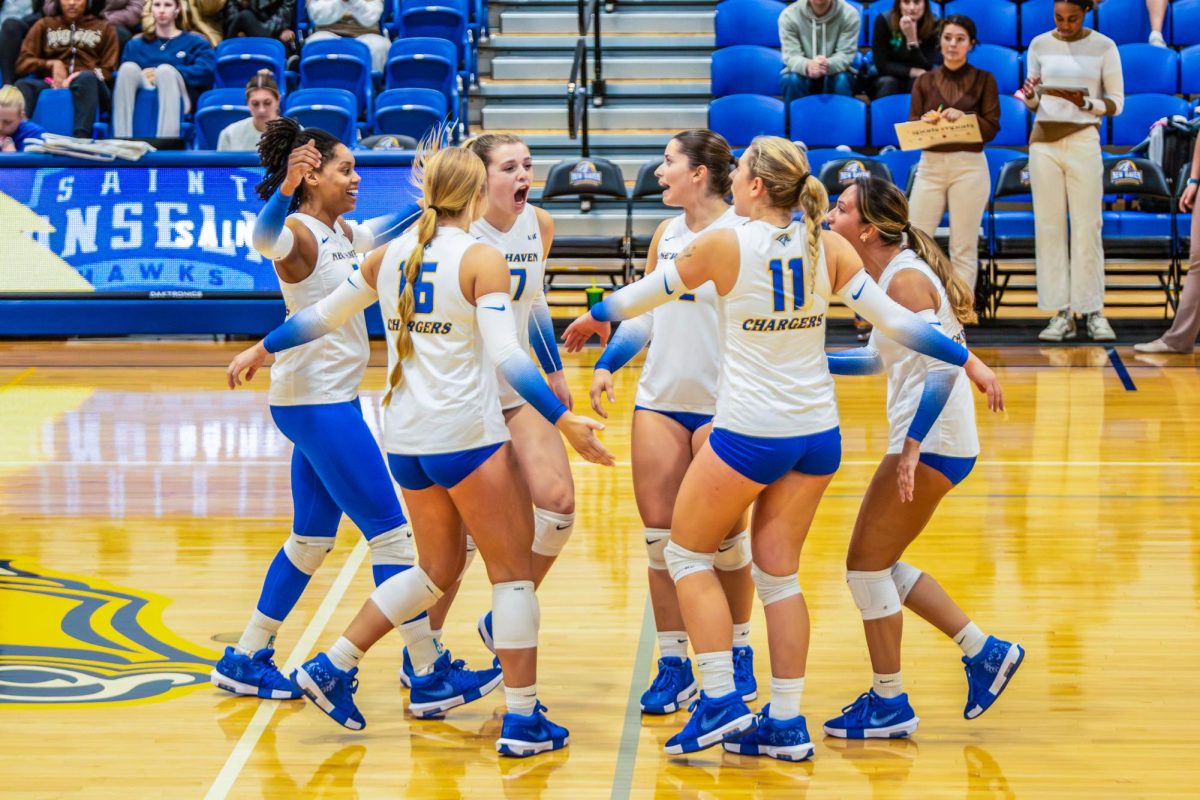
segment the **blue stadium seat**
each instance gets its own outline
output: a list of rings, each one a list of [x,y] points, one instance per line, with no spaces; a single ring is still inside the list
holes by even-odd
[[[217,47],[214,88],[232,88],[243,89],[250,79],[261,69],[271,69],[281,92],[286,91],[285,68],[286,52],[283,43],[277,40],[259,37],[242,37],[223,40]]]
[[[350,92],[355,98],[357,106],[356,119],[360,116],[365,120],[365,128],[369,129],[372,123],[373,85],[371,70],[371,57],[369,47],[351,37],[308,42],[303,48],[299,64],[300,86],[304,89],[340,89]]]
[[[876,158],[887,165],[897,186],[903,189],[907,195],[911,191],[913,178],[915,177],[915,168],[923,151],[917,150],[904,151],[896,149],[878,154]]]
[[[393,42],[390,48],[384,73],[385,89],[412,88],[426,88],[441,91],[446,98],[449,111],[453,118],[465,120],[465,109],[461,108],[461,98],[457,66],[457,48],[453,43],[445,40],[425,37],[411,37]]]
[[[1000,128],[996,136],[989,144],[996,146],[1027,146],[1029,137],[1030,114],[1023,101],[1011,95],[1001,93],[999,99],[1001,112],[1000,119]]]
[[[873,47],[872,39],[876,20],[879,16],[892,12],[893,4],[892,0],[875,0],[866,7],[862,17],[862,34],[859,39],[862,47]],[[939,14],[941,9],[941,3],[931,3],[935,14]]]
[[[1187,95],[1195,95],[1200,94],[1200,45],[1194,45],[1180,52],[1180,93]]]
[[[1135,273],[1156,278],[1165,295],[1169,297],[1176,253],[1174,213],[1170,210],[1175,198],[1159,165],[1149,159],[1122,157],[1104,160],[1103,189],[1106,195],[1121,196],[1125,201],[1125,209],[1102,211],[1102,244],[1106,257],[1115,257],[1126,261],[1145,260],[1152,262]],[[1167,211],[1149,211],[1132,207],[1131,200],[1137,203],[1152,198],[1166,204]],[[1130,270],[1123,268],[1122,275],[1131,275]]]
[[[284,103],[284,114],[294,117],[305,127],[314,127],[322,129],[334,135],[348,147],[353,147],[357,140],[357,125],[358,109],[356,97],[348,90],[332,88],[301,89],[289,94]]]
[[[35,123],[43,127],[47,132],[69,136],[73,135],[74,121],[74,111],[73,100],[69,89],[46,89],[39,92],[31,119]]]
[[[1015,48],[1019,43],[1018,28],[1018,6],[1010,0],[952,0],[944,5],[944,16],[959,14],[968,16],[975,22],[980,42]]]
[[[1020,45],[1022,49],[1027,48],[1034,38],[1040,34],[1049,32],[1054,29],[1053,7],[1055,0],[1026,0],[1019,6],[1020,12]],[[1089,28],[1096,29],[1096,13],[1093,9],[1085,18],[1084,25]]]
[[[1130,95],[1126,96],[1122,113],[1112,118],[1109,144],[1123,146],[1132,146],[1141,143],[1149,134],[1151,125],[1160,118],[1176,115],[1190,116],[1190,104],[1184,99],[1170,95],[1150,93]]]
[[[846,157],[869,158],[871,157],[857,152],[840,150],[833,148],[814,148],[808,150],[806,154],[812,174],[819,175],[822,168],[827,162],[848,158]]]
[[[996,80],[998,91],[1001,95],[1010,95],[1022,87],[1023,64],[1018,52],[1010,47],[981,43],[968,53],[968,62],[977,68],[992,73]]]
[[[820,94],[808,96],[792,102],[788,111],[790,137],[803,141],[810,146],[834,146],[865,147],[867,143],[867,104],[857,98],[835,95]]]
[[[136,138],[152,138],[157,137],[158,133],[159,94],[157,88],[139,88],[136,94],[132,119],[132,130],[131,135]],[[182,97],[179,101],[179,110],[181,123],[180,137],[189,138],[191,131],[191,125],[183,120],[184,112]]]
[[[1200,44],[1200,0],[1177,0],[1170,7],[1168,16],[1171,20],[1169,41],[1176,46],[1187,46]]]
[[[876,99],[870,105],[870,140],[872,146],[878,148],[890,145],[896,146],[900,145],[893,126],[897,123],[908,121],[911,98],[911,94],[898,94]]]
[[[781,46],[778,29],[778,20],[784,7],[774,0],[726,0],[717,4],[714,22],[717,48],[741,45],[757,45],[776,48]]]
[[[457,49],[457,64],[464,81],[473,84],[475,73],[474,50],[468,41],[466,15],[461,9],[448,5],[425,5],[422,0],[402,0],[401,13],[401,28],[404,38],[415,37],[441,38],[454,43]]]
[[[1098,25],[1097,30],[1112,39],[1119,45],[1138,43],[1146,44],[1150,33],[1150,22],[1145,0],[1105,0],[1098,8]]]
[[[994,159],[1000,163],[988,165],[1000,167],[997,175],[992,181],[992,191],[985,220],[987,233],[988,270],[993,291],[991,301],[994,309],[999,305],[1013,275],[1035,275],[1035,267],[1027,262],[1035,257],[1035,231],[1034,214],[1030,207],[1032,201],[1027,156],[1019,152],[1013,157],[999,155],[993,156],[986,150],[990,162]],[[1026,263],[1018,267],[1001,267],[1001,260],[1016,259]],[[1023,207],[1015,209],[996,209],[998,201],[1007,205],[1020,203]]]
[[[783,63],[779,50],[755,45],[739,45],[718,50],[713,53],[711,68],[711,93],[715,98],[736,94],[757,94],[769,96],[781,95],[780,78]]]
[[[1143,43],[1123,44],[1118,46],[1124,80],[1124,90],[1127,95],[1146,93],[1174,94],[1178,91],[1179,77],[1179,55],[1173,50]]]
[[[777,98],[748,94],[737,94],[715,99],[709,106],[708,117],[708,127],[726,138],[731,147],[746,147],[758,135],[785,136],[785,110],[783,102]]]
[[[442,124],[446,119],[448,107],[445,95],[438,90],[426,88],[400,88],[388,90],[380,94],[376,103],[374,132],[410,136],[419,141],[432,129]]]
[[[218,144],[220,134],[228,125],[250,116],[250,111],[247,105],[244,90],[230,88],[209,90],[198,98],[195,116],[195,134],[194,148],[200,150],[215,150]]]

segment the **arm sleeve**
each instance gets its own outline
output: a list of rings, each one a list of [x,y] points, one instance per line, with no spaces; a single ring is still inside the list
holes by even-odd
[[[397,212],[372,218],[361,223],[349,222],[353,235],[353,245],[356,252],[363,254],[396,238],[406,230],[422,212],[416,202],[407,204]]]
[[[1102,98],[1088,98],[1088,109],[1097,116],[1116,116],[1122,112],[1124,103],[1124,88],[1123,73],[1119,55],[1115,47],[1111,47],[1106,51],[1102,64],[1102,79],[1101,84]]]
[[[790,24],[786,13],[780,16],[779,31],[781,42],[781,53],[787,70],[805,76],[809,59],[803,55],[803,48],[797,29]]]
[[[284,225],[292,198],[284,195],[277,189],[257,217],[253,233],[253,246],[262,256],[274,261],[285,257],[291,252],[294,242],[294,237],[291,231]]]
[[[620,325],[595,365],[596,370],[604,369],[614,374],[632,359],[650,340],[653,324],[651,314],[645,314],[626,321]]]
[[[858,45],[861,29],[861,16],[855,12],[849,25],[842,29],[839,34],[835,52],[828,57],[829,67],[829,73],[834,74],[850,70],[855,57],[858,53]]]
[[[877,374],[883,370],[882,361],[877,350],[870,346],[827,353],[828,364],[831,374],[857,376]]]
[[[869,321],[883,333],[912,350],[956,366],[962,366],[970,356],[967,348],[922,321],[918,316],[894,301],[872,280],[865,270],[861,270],[848,281],[839,296],[851,309]]]
[[[273,353],[292,348],[313,341],[343,325],[378,299],[377,292],[366,284],[361,272],[355,270],[338,288],[317,303],[300,310],[281,325],[270,332],[263,341],[266,351]]]
[[[315,27],[319,28],[330,25],[340,20],[344,13],[343,3],[339,0],[306,0],[309,18]]]
[[[684,285],[675,264],[672,262],[658,267],[650,275],[611,294],[591,309],[592,318],[601,322],[627,320],[647,312],[676,298],[678,293],[689,288]]]
[[[512,387],[532,406],[553,425],[567,410],[543,379],[527,352],[522,349],[517,339],[511,298],[507,293],[497,292],[478,298],[476,302],[476,320],[488,356]]]
[[[540,289],[533,301],[528,324],[528,333],[531,344],[544,372],[548,374],[562,370],[563,366],[559,352],[552,319],[544,291]]]
[[[977,120],[980,130],[982,139],[985,144],[993,140],[999,131],[1000,123],[1000,109],[997,85],[995,80],[991,73],[984,72],[984,82],[980,98]]]
[[[357,22],[366,27],[376,27],[382,15],[383,7],[382,0],[350,0],[349,5],[350,12]]]

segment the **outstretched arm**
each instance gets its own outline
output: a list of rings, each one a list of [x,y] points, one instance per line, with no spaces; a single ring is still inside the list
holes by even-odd
[[[876,374],[883,370],[882,361],[877,350],[869,346],[827,353],[828,366],[831,374],[856,376]]]
[[[365,254],[378,247],[388,243],[402,234],[423,212],[418,203],[412,202],[405,205],[395,213],[378,216],[360,223],[347,221],[355,251],[361,254]]]

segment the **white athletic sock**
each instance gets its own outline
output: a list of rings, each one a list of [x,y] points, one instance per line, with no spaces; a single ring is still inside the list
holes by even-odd
[[[888,699],[897,697],[903,693],[902,672],[898,672],[885,674],[873,673],[873,689],[878,696]]]
[[[431,633],[433,637],[436,641],[439,648],[439,650],[443,649],[442,643],[443,629],[431,629]]]
[[[267,617],[255,609],[235,648],[237,652],[251,656],[258,651],[271,646],[280,627],[283,622]]]
[[[966,657],[973,658],[981,651],[986,643],[988,636],[977,627],[973,622],[969,622],[966,626],[953,637],[954,642],[959,646]]]
[[[735,691],[732,650],[696,654],[695,663],[701,677],[702,688],[709,697],[715,699]]]
[[[772,676],[770,682],[769,717],[773,719],[785,720],[797,718],[800,714],[800,706],[806,678],[783,679]]]
[[[401,625],[398,629],[406,645],[415,675],[422,676],[432,673],[434,663],[441,654],[441,649],[429,626],[428,617],[424,616]]]
[[[340,637],[327,653],[330,662],[337,668],[344,671],[348,671],[358,666],[359,660],[363,657],[364,652],[344,637]]]
[[[751,625],[750,621],[746,621],[745,623],[733,623],[733,647],[747,647],[750,645],[749,636],[750,638]]]
[[[536,684],[526,687],[511,687],[505,686],[505,698],[507,710],[510,713],[526,716],[533,714],[537,701]]]
[[[660,657],[677,657],[681,659],[686,659],[688,655],[688,639],[686,631],[659,631],[657,635],[660,649]]]

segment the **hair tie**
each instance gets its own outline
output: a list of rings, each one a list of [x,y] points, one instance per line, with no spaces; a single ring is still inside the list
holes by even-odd
[[[906,221],[902,229],[905,234],[912,234],[912,229],[911,222]]]
[[[799,181],[802,187],[812,175],[811,171],[803,174]]]

